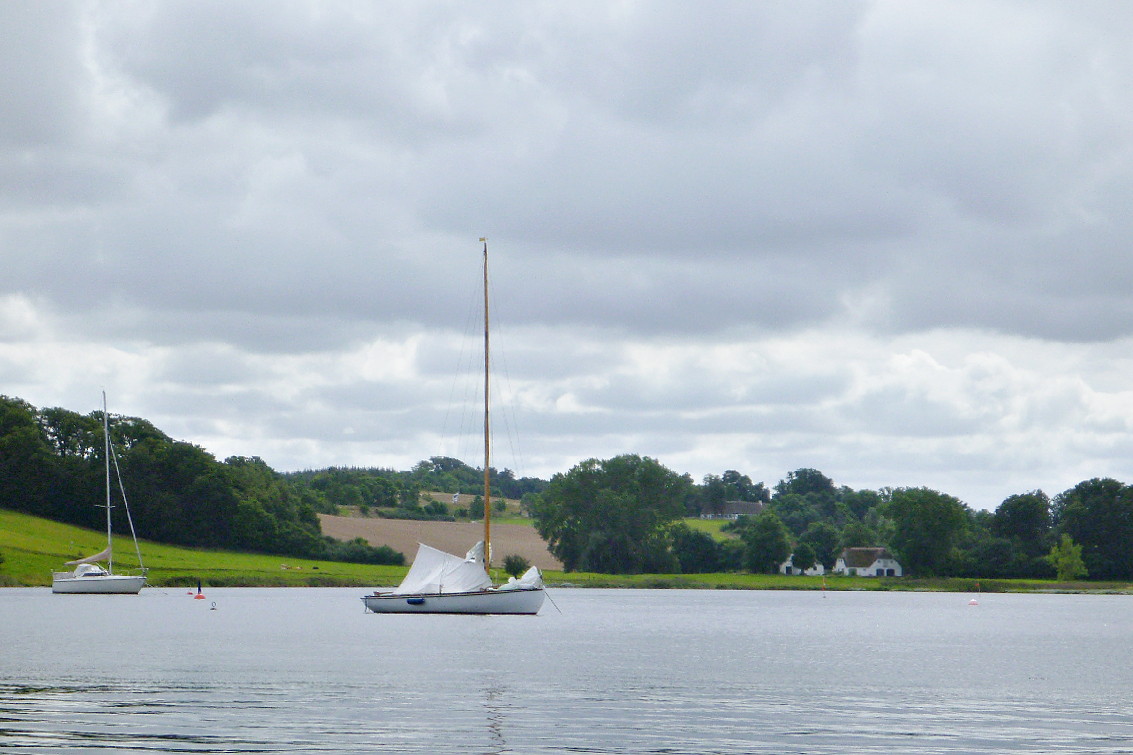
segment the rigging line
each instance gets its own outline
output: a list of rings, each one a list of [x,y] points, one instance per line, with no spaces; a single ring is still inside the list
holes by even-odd
[[[136,534],[126,495],[119,465],[117,452],[114,448],[113,443],[110,443],[110,452],[119,488],[135,548],[139,566],[143,571],[145,569],[140,552],[140,547],[137,541]]]
[[[501,390],[496,379],[493,383],[493,406],[497,407],[498,416],[501,416],[509,451],[513,460],[513,466],[520,467],[525,466],[525,461],[522,457],[522,450],[519,446],[518,424],[515,400],[494,400],[500,397]],[[493,362],[496,367],[495,372],[502,377],[503,392],[513,397],[518,395],[511,381],[507,350],[499,348],[502,341],[506,346],[507,340],[504,334],[505,326],[499,324],[502,319],[506,321],[506,305],[503,319],[497,315],[494,319],[493,338]],[[495,285],[490,281],[490,292],[493,296],[493,301],[499,301],[499,297],[495,297]],[[498,303],[496,307],[497,312],[502,308]],[[497,463],[497,469],[502,471],[502,466]],[[518,476],[520,471],[513,469]],[[493,442],[495,439],[495,434],[493,429]]]
[[[522,457],[522,450],[519,443],[518,417],[514,397],[518,395],[516,390],[512,386],[506,354],[495,359],[499,365],[505,390],[503,392],[512,397],[510,401],[497,401],[496,405],[501,406],[502,423],[504,427],[504,434],[507,441],[508,448],[515,467],[525,467],[525,461]]]
[[[477,350],[470,348],[476,333],[477,323],[483,320],[478,296],[470,294],[466,300],[465,319],[461,337],[457,363],[453,372],[441,433],[442,444],[450,444],[452,451],[447,455],[464,462],[468,452],[467,440],[473,420],[469,409],[475,395],[476,383],[475,377]],[[452,426],[456,406],[460,411],[455,430]],[[458,400],[458,392],[462,393]]]

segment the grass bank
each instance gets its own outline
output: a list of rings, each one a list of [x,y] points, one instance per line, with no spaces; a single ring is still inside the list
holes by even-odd
[[[148,570],[148,582],[155,586],[195,586],[198,579],[210,586],[380,586],[398,583],[406,571],[405,567],[375,566],[181,547],[141,541],[142,558]],[[43,586],[51,584],[51,571],[64,569],[63,562],[101,551],[105,546],[105,534],[11,511],[0,509],[0,552],[5,560],[0,566],[0,586]],[[132,539],[115,536],[114,541],[115,571],[126,571],[138,567]]]
[[[549,586],[612,588],[696,589],[850,591],[923,591],[970,593],[1066,593],[1133,594],[1133,584],[1121,582],[1060,582],[1037,580],[993,580],[962,578],[888,578],[831,576],[823,577],[727,573],[677,575],[613,575],[582,573],[547,573],[545,578]]]

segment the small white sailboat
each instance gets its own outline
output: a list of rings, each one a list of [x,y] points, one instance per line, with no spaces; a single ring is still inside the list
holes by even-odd
[[[64,563],[76,567],[73,571],[53,572],[52,592],[63,594],[138,594],[146,582],[146,575],[129,511],[118,465],[110,439],[105,391],[103,397],[103,423],[106,463],[105,471],[107,547],[97,554]],[[113,569],[113,548],[111,522],[111,464],[113,460],[122,500],[130,526],[140,570],[140,574],[114,574]]]
[[[421,544],[409,572],[399,586],[389,591],[377,591],[362,598],[366,609],[376,613],[421,613],[534,615],[539,611],[545,599],[545,588],[538,568],[532,567],[518,579],[511,577],[507,583],[494,586],[487,572],[491,561],[490,429],[489,399],[490,393],[490,352],[488,306],[488,253],[486,239],[480,239],[483,243],[484,327],[484,536],[463,558]]]

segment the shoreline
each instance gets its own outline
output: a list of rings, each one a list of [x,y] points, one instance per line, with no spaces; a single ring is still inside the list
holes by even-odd
[[[545,585],[551,590],[600,589],[780,591],[829,592],[943,592],[974,595],[1011,593],[1028,594],[1133,595],[1133,584],[1121,582],[1083,582],[1061,583],[1037,580],[977,580],[965,578],[887,578],[843,577],[829,578],[824,584],[821,579],[780,575],[726,574],[698,575],[614,575],[556,572],[545,575]],[[304,577],[285,578],[260,574],[221,574],[202,571],[191,574],[165,574],[145,586],[150,589],[194,589],[199,582],[204,588],[319,588],[324,587],[369,590],[396,585],[398,579],[380,578],[371,580],[362,578],[312,574]],[[0,572],[0,588],[34,589],[51,587],[49,578],[28,585]],[[506,581],[501,569],[494,569],[495,582]]]
[[[1050,579],[1016,580],[973,578],[860,577],[733,573],[613,575],[563,571],[546,565],[541,559],[528,559],[543,570],[545,582],[550,589],[596,588],[601,589],[691,589],[841,591],[931,591],[965,593],[1054,593],[1120,595],[1133,594],[1133,581],[1078,581],[1061,583]],[[151,588],[186,588],[198,585],[215,587],[347,587],[367,590],[399,584],[409,566],[383,566],[296,558],[271,554],[243,553],[176,546],[142,540],[141,546]],[[50,587],[52,572],[65,562],[105,547],[105,534],[6,510],[0,510],[0,587]],[[471,535],[446,524],[430,523],[431,536],[446,528],[463,540]],[[511,525],[527,532],[529,542],[546,548],[529,525]],[[491,575],[498,584],[508,578],[502,568],[494,568]],[[139,566],[128,558],[115,564],[126,570]],[[515,551],[506,545],[497,549],[498,560]],[[420,524],[395,525],[410,530]],[[520,537],[513,537],[512,544],[518,545]],[[370,520],[387,523],[401,520]]]

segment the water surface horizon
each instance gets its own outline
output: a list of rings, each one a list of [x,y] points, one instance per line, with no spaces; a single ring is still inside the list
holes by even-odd
[[[194,752],[747,753],[948,752],[1111,753],[1133,751],[1133,675],[1122,655],[1133,631],[1133,601],[1123,595],[983,594],[974,607],[959,593],[557,589],[536,617],[366,614],[357,588],[213,588],[199,601],[174,588],[147,588],[140,596],[57,596],[44,587],[0,590],[0,750],[23,752]]]

